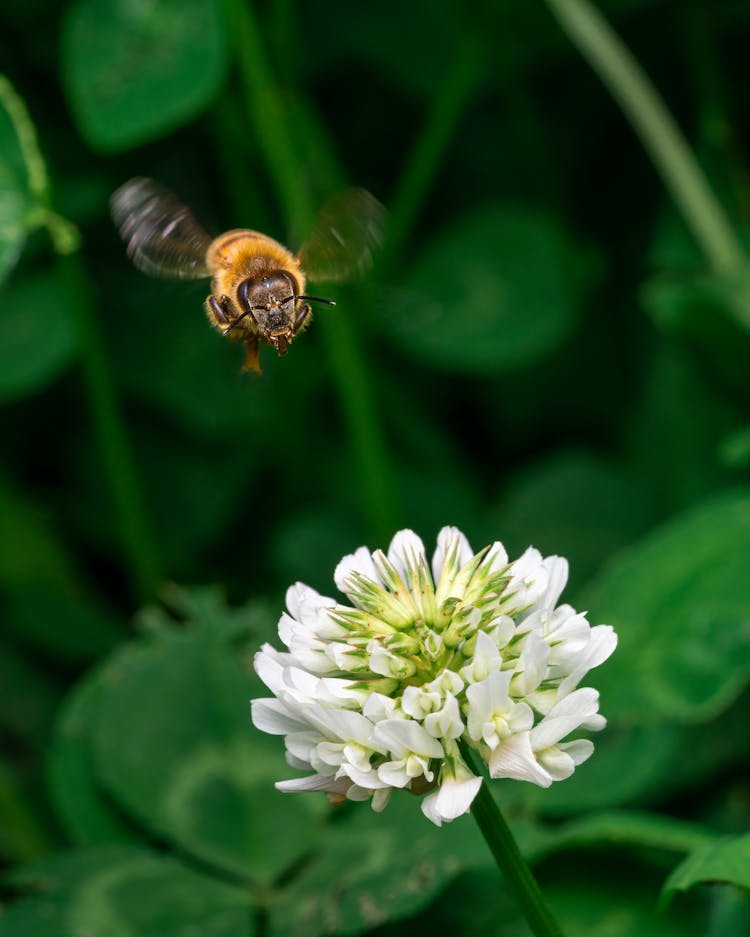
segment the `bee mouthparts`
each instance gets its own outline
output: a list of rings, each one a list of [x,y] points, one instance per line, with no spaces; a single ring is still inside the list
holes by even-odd
[[[283,356],[287,354],[289,344],[287,336],[284,334],[279,335],[274,335],[270,336],[270,341],[280,356]]]

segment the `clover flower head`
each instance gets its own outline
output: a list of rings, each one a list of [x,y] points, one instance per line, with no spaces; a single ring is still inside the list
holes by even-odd
[[[260,730],[285,736],[287,762],[295,769],[313,773],[275,785],[282,791],[323,790],[333,802],[370,799],[374,810],[383,810],[394,787],[425,795],[421,809],[438,826],[468,811],[481,783],[461,756],[460,741],[480,755],[492,778],[515,778],[545,787],[568,776],[594,752],[591,740],[570,735],[604,728],[596,689],[578,686],[587,672],[607,659],[616,646],[616,635],[609,625],[590,626],[584,614],[558,601],[567,579],[567,561],[557,556],[544,557],[532,547],[512,563],[499,542],[474,554],[463,533],[447,526],[440,531],[430,567],[421,538],[408,529],[396,533],[386,554],[361,547],[341,560],[334,573],[335,584],[352,604],[342,604],[298,582],[287,591],[287,608],[278,625],[285,652],[266,644],[255,657],[255,669],[274,696],[252,701],[253,722]]]

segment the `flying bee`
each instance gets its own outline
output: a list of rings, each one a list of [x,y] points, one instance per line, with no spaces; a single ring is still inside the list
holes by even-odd
[[[384,207],[364,189],[346,189],[323,206],[309,236],[296,255],[267,235],[248,229],[235,229],[212,239],[178,199],[158,183],[146,178],[133,178],[111,196],[111,213],[136,267],[150,275],[178,279],[212,277],[211,292],[205,304],[209,322],[231,341],[244,343],[246,351],[244,369],[260,373],[259,343],[271,344],[282,357],[295,336],[311,321],[311,303],[336,304],[331,300],[306,294],[306,281],[335,283],[348,281],[365,272],[371,265],[373,251],[380,241],[385,215]]]

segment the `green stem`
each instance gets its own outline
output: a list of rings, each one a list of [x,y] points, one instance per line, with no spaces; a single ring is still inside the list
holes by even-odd
[[[161,579],[161,575],[144,500],[138,482],[134,462],[110,373],[90,286],[79,254],[58,255],[58,268],[65,290],[66,300],[72,319],[76,323],[85,383],[106,476],[110,486],[120,538],[129,566],[133,589],[139,601],[143,602],[153,598]]]
[[[509,889],[514,895],[525,916],[532,931],[538,937],[562,937],[562,931],[545,901],[539,886],[521,853],[512,834],[488,788],[487,781],[483,780],[482,785],[471,807],[471,811],[498,866],[505,877]]]
[[[380,269],[384,269],[400,255],[408,239],[423,202],[436,176],[448,145],[453,140],[456,127],[483,73],[484,56],[473,34],[469,33],[465,37],[440,86],[432,98],[432,104],[410,153],[391,201],[388,235],[380,260]]]
[[[372,384],[352,315],[318,315],[317,326],[323,339],[355,459],[366,521],[373,537],[379,541],[391,536],[398,523],[391,469]],[[228,21],[243,84],[247,108],[253,124],[254,134],[279,198],[293,229],[309,230],[314,219],[312,199],[296,155],[296,149],[289,125],[289,113],[275,80],[252,4],[246,0],[226,0]]]
[[[604,83],[631,123],[714,272],[734,271],[744,263],[744,252],[721,205],[714,195],[683,135],[655,88],[637,61],[595,7],[587,0],[545,0],[572,42]]]
[[[309,227],[313,219],[313,206],[309,190],[297,159],[291,135],[288,130],[284,103],[274,80],[271,64],[266,53],[266,47],[251,3],[246,0],[227,0],[229,29],[234,41],[236,57],[244,86],[245,100],[254,128],[254,134],[286,216],[292,225]]]

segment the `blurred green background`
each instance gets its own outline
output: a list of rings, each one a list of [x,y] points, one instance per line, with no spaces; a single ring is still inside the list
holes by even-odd
[[[530,544],[571,560],[567,599],[620,632],[620,650],[591,678],[611,723],[590,763],[550,791],[495,785],[555,909],[571,934],[749,934],[750,799],[747,683],[750,676],[750,269],[747,265],[750,4],[739,0],[601,0],[600,9],[646,70],[687,138],[718,207],[718,235],[703,216],[687,222],[630,123],[553,14],[576,3],[486,0],[469,8],[447,0],[368,4],[173,0],[29,0],[0,12],[0,227],[0,615],[0,853],[3,937],[387,933],[451,926],[465,934],[525,934],[470,818],[433,830],[406,794],[377,817],[364,804],[329,813],[323,797],[278,795],[271,782],[288,775],[280,743],[250,729],[247,699],[264,691],[251,672],[252,652],[274,633],[286,586],[299,579],[331,595],[336,560],[359,545],[384,546],[398,527],[413,527],[431,547],[441,525],[457,524],[476,547],[500,538],[514,556]],[[208,327],[202,307],[209,285],[150,280],[132,267],[108,215],[109,193],[133,175],[151,176],[176,191],[212,233],[248,225],[298,247],[320,203],[347,183],[369,188],[390,209],[385,244],[368,282],[334,290],[336,309],[321,308],[284,360],[265,348],[262,377],[241,374],[242,353]],[[659,912],[656,900],[671,871],[668,891],[690,891]]]

